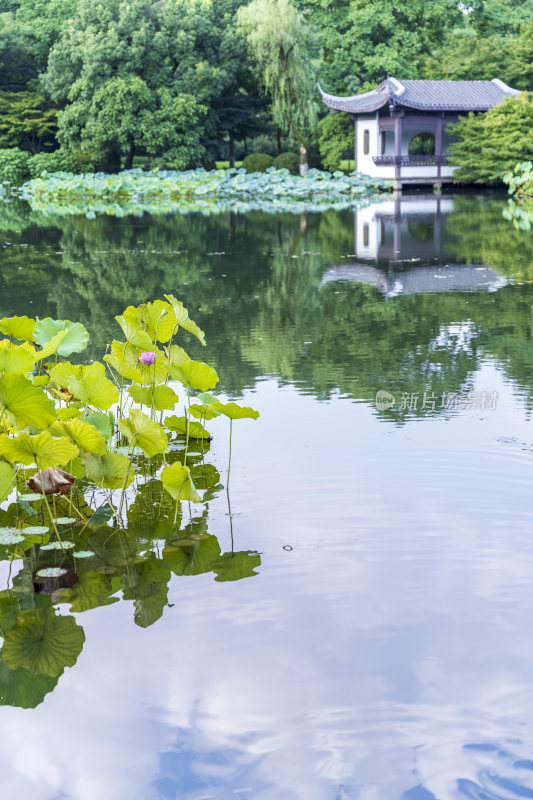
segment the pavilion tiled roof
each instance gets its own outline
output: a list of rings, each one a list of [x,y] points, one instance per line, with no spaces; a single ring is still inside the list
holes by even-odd
[[[500,103],[508,97],[519,94],[518,90],[513,89],[498,79],[484,81],[398,80],[389,76],[377,89],[350,97],[339,97],[325,93],[319,86],[323,102],[334,111],[346,111],[353,114],[373,112],[388,104],[424,111],[486,111]]]

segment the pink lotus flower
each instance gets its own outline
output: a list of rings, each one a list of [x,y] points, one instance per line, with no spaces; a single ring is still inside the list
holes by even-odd
[[[155,353],[151,351],[144,351],[139,356],[139,360],[142,364],[147,365],[151,365],[155,363],[156,357]]]

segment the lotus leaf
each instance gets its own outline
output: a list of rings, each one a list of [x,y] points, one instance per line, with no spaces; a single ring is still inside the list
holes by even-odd
[[[220,412],[212,409],[209,406],[201,404],[192,404],[189,408],[189,414],[196,418],[205,420],[209,420],[214,418],[220,415]]]
[[[202,502],[192,481],[189,468],[178,463],[172,465],[164,467],[160,477],[165,489],[176,501],[181,500],[187,500],[193,502]]]
[[[216,371],[211,367],[203,362],[189,360],[178,366],[173,367],[172,373],[172,377],[178,380],[186,386],[198,391],[206,392],[217,384],[219,379]]]
[[[9,318],[5,317],[0,320],[0,331],[6,335],[18,340],[29,342],[33,341],[33,333],[36,320],[23,316],[19,317],[15,316]]]
[[[127,419],[121,420],[118,424],[119,430],[128,438],[130,445],[134,444],[142,449],[146,456],[150,458],[156,454],[164,452],[168,443],[168,439],[162,427],[157,423],[151,420],[149,416],[134,408]]]
[[[57,525],[66,525],[76,523],[76,519],[72,517],[58,517],[54,520]]]
[[[258,553],[250,551],[241,551],[235,553],[231,552],[223,554],[213,565],[212,569],[217,575],[216,581],[220,582],[227,581],[233,581],[248,577],[254,576],[259,574],[253,570],[261,564],[261,559]]]
[[[114,433],[114,425],[109,415],[99,412],[90,412],[83,415],[82,420],[92,425],[103,435],[105,439],[110,439]]]
[[[108,454],[100,456],[92,453],[85,453],[82,459],[88,479],[92,481],[101,488],[115,489],[129,486],[134,481],[134,470],[128,458],[124,455],[117,453]]]
[[[84,403],[98,408],[105,411],[118,401],[119,394],[117,389],[111,381],[106,377],[104,365],[98,361],[86,366],[71,365],[66,361],[50,369],[50,374],[53,380],[59,388],[66,388],[71,394]]]
[[[140,331],[146,331],[152,343],[156,341],[156,331],[157,333],[157,341],[162,342],[166,342],[170,339],[177,324],[171,305],[167,302],[157,300],[152,303],[148,302],[137,307],[130,306],[124,311],[123,318],[134,328]]]
[[[0,528],[0,545],[10,545],[19,543],[23,541],[24,537],[21,533],[20,529],[14,528]]]
[[[22,429],[30,425],[38,429],[46,428],[55,418],[54,402],[44,394],[43,389],[33,386],[23,375],[11,374],[5,374],[0,377],[0,412],[5,409],[5,415],[9,423],[17,428]]]
[[[14,438],[10,438],[5,434],[0,435],[0,454],[12,463],[31,464],[35,462],[41,470],[66,464],[70,460],[78,455],[78,449],[66,436],[58,439],[51,436],[48,431],[44,431],[37,435],[31,435],[23,433]]]
[[[83,647],[85,636],[82,628],[77,625],[73,617],[56,616],[53,610],[49,609],[33,609],[20,614],[16,624],[6,634],[1,654],[6,664],[12,669],[22,667],[38,675],[45,675],[53,678],[60,677],[65,667],[73,667]]]
[[[67,574],[67,570],[63,568],[59,567],[46,567],[38,570],[35,574],[39,577],[50,578],[55,578],[60,577]]]
[[[67,407],[61,408],[57,408],[56,411],[57,416],[60,421],[66,421],[77,418],[80,418],[82,414],[81,410],[74,405],[70,405]],[[85,417],[83,421],[93,422]]]
[[[178,396],[169,386],[163,385],[154,386],[153,390],[149,387],[144,387],[138,384],[134,384],[127,390],[135,402],[148,406],[160,411],[169,409],[172,410],[178,401]]]
[[[21,347],[9,346],[4,346],[4,342],[8,340],[4,340],[0,342],[0,372],[7,372],[17,374],[23,374],[27,373],[33,369],[35,364],[35,355],[29,351]]]
[[[210,405],[210,409],[218,411],[225,416],[232,420],[247,418],[257,419],[259,416],[259,412],[249,407],[240,406],[232,402],[226,404],[217,401]]]
[[[202,345],[206,346],[205,334],[194,321],[189,318],[188,314],[188,310],[184,307],[182,302],[173,297],[173,295],[165,295],[165,297],[172,307],[177,325],[198,338]]]
[[[40,549],[45,551],[54,550],[59,550],[70,549],[75,546],[73,542],[65,540],[57,541],[51,542],[47,544],[41,545]]]
[[[88,558],[94,556],[95,554],[93,551],[89,550],[83,550],[78,551],[74,551],[73,554],[72,554],[74,558]]]
[[[57,333],[43,346],[41,350],[36,353],[35,360],[37,361],[41,361],[57,353],[58,353],[61,343],[68,337],[68,330],[62,330]]]
[[[187,428],[188,430],[188,437],[195,439],[205,439],[209,440],[211,437],[208,431],[198,422],[189,422],[185,416],[179,417],[173,415],[165,419],[165,426],[176,433],[181,436],[187,436]]]
[[[29,670],[22,667],[12,670],[7,664],[0,661],[0,705],[13,706],[23,708],[34,708],[40,704],[46,695],[54,689],[58,681],[58,677],[51,677],[43,675],[37,675]]]
[[[78,459],[66,461],[68,462],[64,465],[68,467],[69,471],[58,468],[49,467],[30,477],[28,481],[28,486],[36,492],[47,494],[67,494],[70,490],[75,480],[75,477],[82,477],[84,476],[74,475],[72,467]]]
[[[49,342],[60,332],[66,331],[66,335],[59,344],[56,352],[63,357],[67,357],[75,352],[82,352],[87,346],[89,339],[89,334],[85,327],[80,323],[74,323],[68,320],[54,320],[50,318],[46,318],[36,323],[33,333],[33,338],[36,343],[44,347]]]
[[[144,351],[150,351],[153,347],[153,341],[145,330],[139,330],[131,325],[125,318],[124,316],[116,316],[115,318],[121,327],[127,342],[127,343]]]
[[[15,473],[11,466],[3,462],[0,462],[0,503],[10,494],[15,478]]]
[[[138,348],[133,347],[132,345],[114,340],[111,346],[111,354],[104,356],[104,360],[122,377],[128,380],[141,384],[154,383],[161,383],[167,378],[167,363],[162,352],[158,350],[153,350],[156,354],[156,359],[155,364],[149,365],[145,365],[139,361],[139,356],[142,351]]]
[[[78,447],[82,451],[86,451],[99,454],[105,454],[107,451],[107,446],[105,438],[95,426],[87,422],[78,419],[74,419],[69,421],[55,424],[62,429],[62,432],[68,436]]]
[[[26,536],[39,536],[39,537],[43,536],[49,532],[49,527],[45,526],[28,526],[22,529],[22,533]]]

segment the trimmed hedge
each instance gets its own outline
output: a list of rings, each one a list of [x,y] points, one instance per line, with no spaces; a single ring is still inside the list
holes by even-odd
[[[277,169],[287,169],[292,175],[299,175],[299,156],[294,153],[288,152],[281,154],[274,159],[273,166]]]
[[[257,153],[248,155],[244,160],[242,166],[248,173],[257,172],[266,172],[267,169],[273,166],[274,160],[271,155]]]

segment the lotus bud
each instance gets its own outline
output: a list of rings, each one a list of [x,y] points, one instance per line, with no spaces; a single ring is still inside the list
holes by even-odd
[[[142,364],[147,365],[151,365],[155,363],[156,357],[155,353],[151,351],[144,351],[139,356],[139,360]]]

